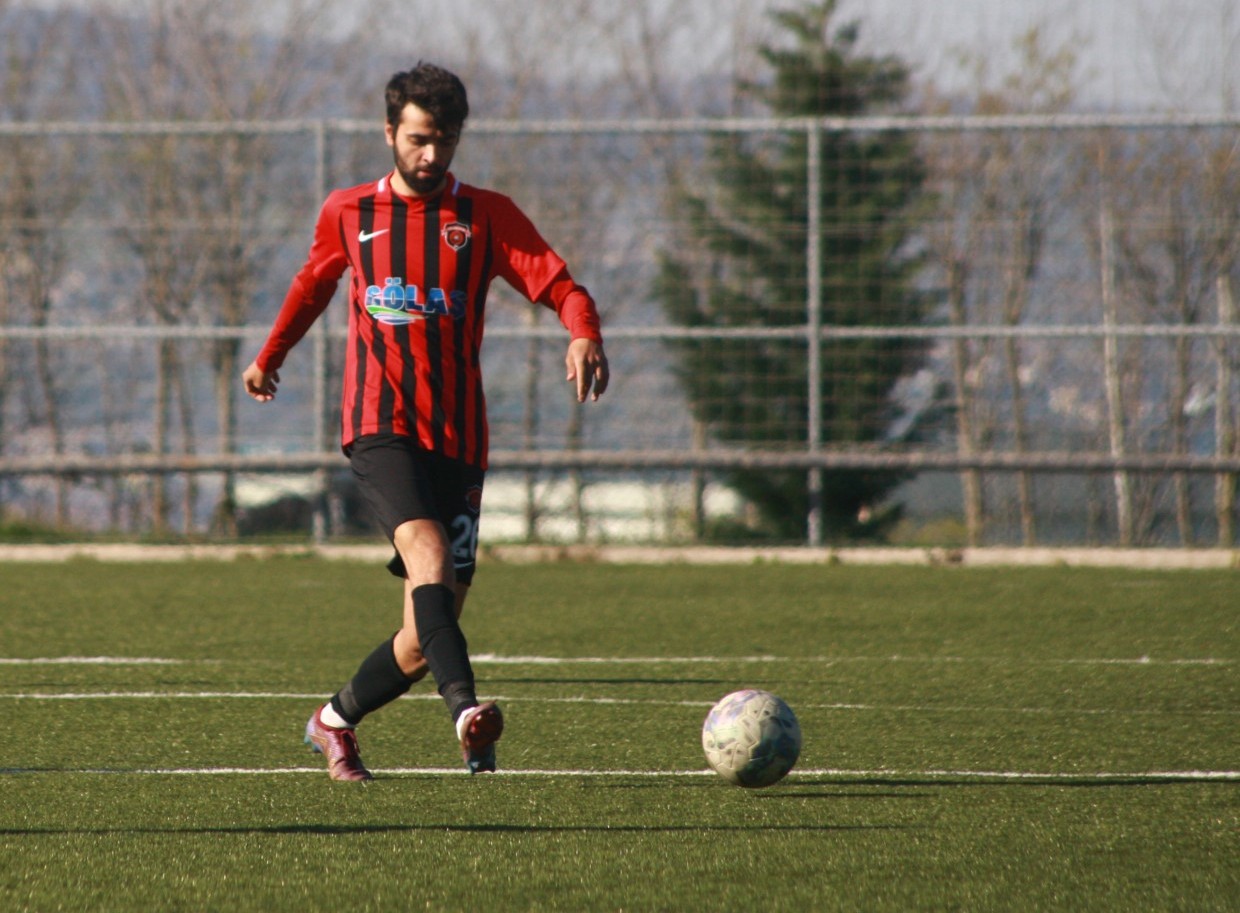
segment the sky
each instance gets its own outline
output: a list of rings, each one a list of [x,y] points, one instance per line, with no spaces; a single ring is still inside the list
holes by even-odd
[[[1230,61],[1240,50],[1240,4],[1233,0],[842,0],[842,12],[865,23],[864,32],[883,48],[915,61],[920,72],[951,83],[961,68],[954,63],[960,52],[1002,56],[1010,52],[1017,37],[1031,28],[1040,28],[1053,48],[1066,41],[1081,49],[1081,100],[1091,108],[1112,111],[1132,109],[1234,114],[1235,97],[1240,90],[1240,68]]]
[[[987,58],[994,73],[1012,64],[1015,39],[1033,27],[1042,30],[1048,48],[1068,44],[1080,50],[1080,103],[1090,110],[1233,113],[1240,107],[1240,67],[1230,61],[1240,53],[1240,0],[840,0],[841,21],[860,19],[865,48],[896,55],[913,67],[915,75],[947,89],[976,90],[976,77],[960,64],[961,56]],[[493,55],[505,44],[522,58],[522,64],[606,77],[597,70],[615,65],[614,58],[591,47],[591,42],[559,36],[554,16],[572,6],[585,6],[599,19],[618,16],[617,10],[647,9],[649,22],[675,24],[677,36],[653,35],[655,41],[666,40],[678,68],[713,67],[769,31],[768,10],[793,6],[797,0],[625,0],[564,0],[551,4],[530,0],[388,0],[396,13],[374,27],[375,40],[441,48],[473,44],[475,55]],[[316,0],[334,29],[374,5],[353,0]],[[100,2],[119,8],[141,9],[177,0],[25,0],[34,5],[94,7]],[[240,8],[278,17],[282,5],[299,0],[269,0]],[[624,15],[631,24],[639,17]]]

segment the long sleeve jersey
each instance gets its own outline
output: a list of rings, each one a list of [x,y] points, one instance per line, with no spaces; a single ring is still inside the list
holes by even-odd
[[[394,192],[388,178],[331,193],[321,209],[308,258],[291,283],[273,327],[255,362],[262,371],[274,371],[328,306],[346,269],[350,269],[348,335],[342,398],[342,448],[363,434],[390,433],[415,437],[422,448],[486,468],[489,440],[480,358],[487,294],[491,281],[498,275],[529,300],[553,309],[572,337],[602,341],[597,310],[588,292],[574,282],[566,266],[511,199],[498,193],[462,184],[449,174],[444,192],[426,199],[405,198]]]

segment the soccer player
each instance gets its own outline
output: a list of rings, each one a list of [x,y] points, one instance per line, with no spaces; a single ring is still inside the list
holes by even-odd
[[[430,672],[452,716],[465,763],[471,773],[496,770],[495,745],[503,730],[503,716],[494,702],[479,702],[465,637],[458,622],[475,569],[479,513],[488,451],[488,431],[479,358],[488,288],[498,275],[531,301],[554,309],[570,336],[566,357],[567,381],[575,383],[578,402],[598,399],[608,386],[609,374],[595,302],[509,197],[462,183],[449,169],[469,111],[465,87],[452,72],[421,62],[413,69],[393,75],[386,88],[386,141],[394,156],[394,170],[375,181],[330,193],[320,212],[307,261],[293,279],[266,343],[242,375],[247,394],[262,403],[275,397],[284,358],[330,303],[341,277],[349,269],[348,336],[342,398],[342,445],[360,489],[396,550],[388,569],[404,581],[403,626],[362,661],[354,676],[309,718],[305,741],[325,756],[333,780],[372,780],[362,761],[354,730],[364,717],[402,695]]]

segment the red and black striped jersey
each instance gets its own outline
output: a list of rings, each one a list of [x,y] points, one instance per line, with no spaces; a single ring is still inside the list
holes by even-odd
[[[292,281],[270,334],[256,361],[260,369],[273,372],[329,304],[346,269],[350,270],[348,338],[342,400],[342,447],[365,434],[392,433],[415,437],[422,448],[486,468],[488,432],[480,359],[487,294],[491,281],[498,275],[531,301],[553,308],[573,338],[601,339],[597,308],[586,290],[574,282],[566,266],[511,199],[498,193],[462,184],[449,174],[444,192],[429,198],[407,198],[393,192],[388,178],[331,193],[321,209],[308,259]]]

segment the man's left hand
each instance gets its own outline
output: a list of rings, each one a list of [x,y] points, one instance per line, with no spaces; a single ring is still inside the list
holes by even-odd
[[[607,357],[601,344],[586,338],[577,338],[570,342],[565,360],[567,369],[567,380],[576,382],[578,402],[585,402],[588,394],[596,402],[605,391],[609,382],[609,369]]]

